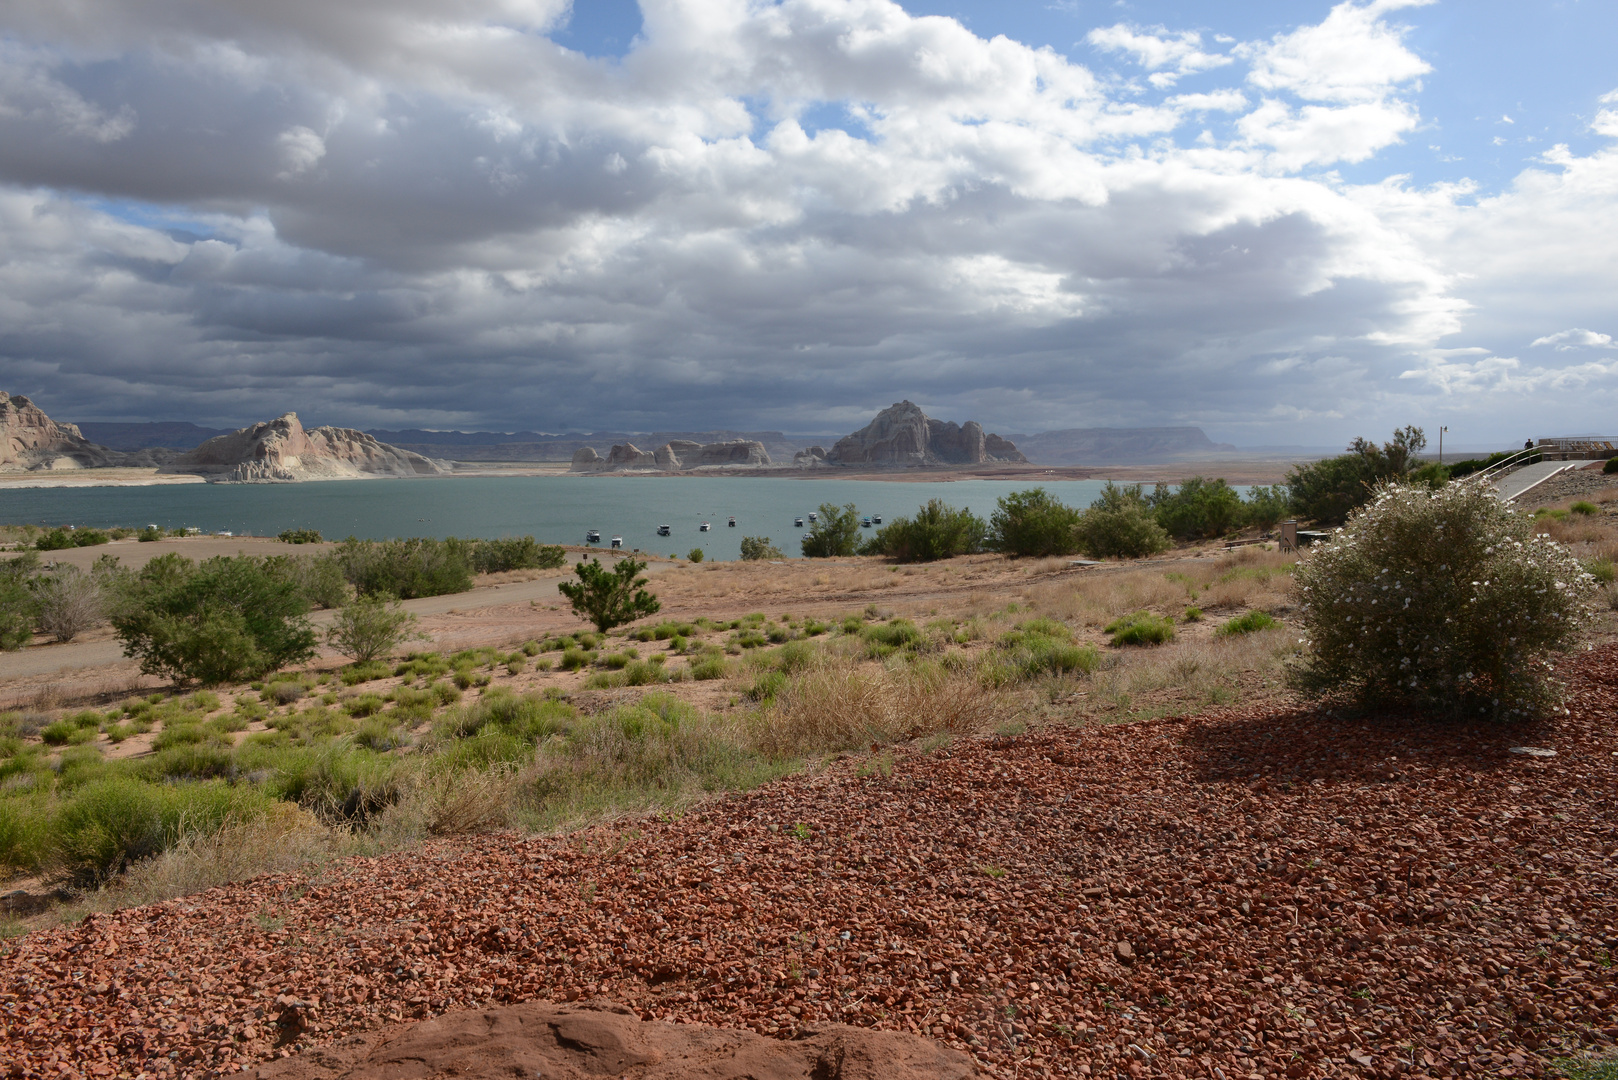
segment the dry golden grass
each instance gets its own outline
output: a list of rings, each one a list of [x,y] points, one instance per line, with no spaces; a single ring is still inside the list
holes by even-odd
[[[1215,559],[1181,560],[1166,566],[1157,562],[1138,569],[1092,572],[1078,577],[1035,586],[1024,594],[1037,612],[1081,626],[1100,627],[1127,613],[1144,609],[1175,616],[1189,604],[1216,611],[1258,609],[1275,612],[1290,607],[1290,566],[1296,559],[1291,555],[1250,546]]]
[[[960,734],[992,728],[1016,713],[1015,695],[985,689],[970,667],[953,669],[929,661],[890,664],[862,663],[850,656],[822,651],[811,666],[791,678],[770,707],[755,716],[753,740],[764,753],[780,757],[850,749],[943,733]]]

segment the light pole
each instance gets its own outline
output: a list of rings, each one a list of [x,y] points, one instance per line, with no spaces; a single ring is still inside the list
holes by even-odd
[[[1439,446],[1438,465],[1443,466],[1443,435],[1447,430],[1447,426],[1441,426],[1439,429]]]

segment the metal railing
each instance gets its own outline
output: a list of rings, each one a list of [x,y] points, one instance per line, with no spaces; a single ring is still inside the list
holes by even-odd
[[[1529,459],[1542,456],[1542,448],[1534,447],[1521,450],[1493,465],[1458,478],[1456,482],[1464,483],[1487,478],[1497,478],[1505,472],[1532,463]]]

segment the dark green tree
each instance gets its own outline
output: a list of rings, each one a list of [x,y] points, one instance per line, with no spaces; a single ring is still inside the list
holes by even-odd
[[[649,579],[636,576],[646,567],[646,563],[633,559],[622,559],[609,571],[604,569],[596,558],[575,564],[574,570],[580,581],[559,583],[559,591],[568,598],[575,613],[593,623],[599,632],[604,633],[612,628],[658,612],[661,604],[645,587]]]
[[[999,499],[997,509],[990,519],[987,545],[994,550],[1013,556],[1053,556],[1070,554],[1079,550],[1077,530],[1083,511],[1063,504],[1042,487],[1012,493]]]
[[[1170,546],[1169,537],[1156,522],[1140,484],[1120,487],[1109,481],[1081,519],[1077,533],[1080,549],[1095,558],[1117,557],[1136,558],[1161,552]]]
[[[1346,454],[1303,465],[1293,465],[1287,479],[1294,512],[1299,516],[1323,525],[1341,525],[1353,510],[1369,501],[1372,491],[1378,484],[1403,480],[1420,465],[1417,455],[1427,445],[1422,428],[1407,426],[1394,432],[1392,440],[1379,446],[1362,437],[1351,442]]]
[[[1223,536],[1243,524],[1244,515],[1241,497],[1222,479],[1211,480],[1198,475],[1183,480],[1176,490],[1171,490],[1167,484],[1158,484],[1150,500],[1158,523],[1169,535],[1182,540],[1202,539]]]
[[[856,554],[859,546],[859,520],[855,504],[850,503],[841,508],[831,504],[821,504],[818,509],[818,519],[802,539],[802,552],[805,557],[826,557],[849,556]]]
[[[267,569],[263,561],[249,557],[215,557],[198,564],[175,553],[150,561],[123,590],[111,619],[127,655],[139,659],[142,671],[184,682],[212,684],[254,677],[315,655],[316,635],[306,618],[310,603],[297,583]]]
[[[0,562],[0,650],[12,651],[25,647],[32,639],[37,613],[36,597],[29,583],[40,570],[40,558],[31,551]]]
[[[752,561],[757,560],[778,560],[784,558],[783,553],[771,543],[771,537],[743,537],[740,543],[740,556],[742,560]]]
[[[981,551],[989,526],[967,509],[956,509],[935,498],[921,507],[913,518],[900,517],[882,528],[861,550],[862,554],[883,554],[903,562],[932,561]]]

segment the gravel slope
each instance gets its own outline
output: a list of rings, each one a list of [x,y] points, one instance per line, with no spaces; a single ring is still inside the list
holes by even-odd
[[[900,756],[890,776],[837,772],[788,780],[673,822],[642,821],[562,839],[492,837],[275,877],[27,936],[0,958],[0,1056],[15,1076],[208,1075],[365,1029],[487,1003],[605,995],[652,1018],[736,1026],[784,1036],[817,1019],[920,1032],[968,1050],[995,1076],[1544,1076],[1548,1056],[1617,1039],[1618,864],[1618,646],[1605,646],[1568,664],[1572,713],[1533,727],[1475,729],[1245,712],[959,743],[930,756]],[[1508,753],[1520,743],[1556,750],[1553,759]]]

